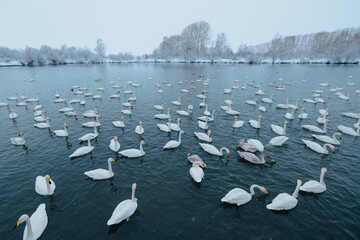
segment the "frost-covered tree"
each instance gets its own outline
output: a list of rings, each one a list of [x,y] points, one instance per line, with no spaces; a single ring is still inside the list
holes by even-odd
[[[225,33],[221,33],[217,34],[217,37],[213,44],[213,46],[211,49],[211,53],[213,57],[227,58],[231,58],[232,56],[232,51],[226,37]]]
[[[105,45],[102,40],[103,39],[97,39],[96,44],[96,48],[95,46],[94,50],[98,56],[100,60],[104,59],[105,57],[106,46]]]

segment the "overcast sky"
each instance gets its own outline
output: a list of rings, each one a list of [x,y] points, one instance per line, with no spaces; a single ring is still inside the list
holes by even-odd
[[[95,48],[96,39],[102,38],[107,48],[107,53],[130,52],[137,54],[152,53],[153,49],[157,48],[163,37],[181,33],[182,29],[193,22],[204,20],[210,23],[212,30],[212,37],[215,38],[217,33],[224,32],[232,48],[236,50],[240,44],[252,45],[269,41],[277,32],[284,36],[335,30],[341,28],[360,27],[360,0],[247,0],[177,0],[103,0],[99,1],[91,0],[3,0],[0,6],[0,46],[6,46],[10,48],[23,48],[27,45],[38,48],[42,45],[47,45],[58,48],[63,44],[70,46]]]

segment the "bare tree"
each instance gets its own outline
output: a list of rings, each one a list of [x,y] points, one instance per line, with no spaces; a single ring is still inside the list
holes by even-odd
[[[100,60],[103,60],[105,57],[106,46],[105,45],[102,40],[103,39],[97,39],[97,43],[96,41],[97,44],[95,48],[94,49],[94,50],[97,54]]]

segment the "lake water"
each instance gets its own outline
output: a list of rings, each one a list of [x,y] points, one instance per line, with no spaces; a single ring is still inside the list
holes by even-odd
[[[309,115],[308,119],[301,120],[297,117],[289,123],[287,130],[288,141],[284,147],[266,146],[269,140],[277,135],[271,129],[270,124],[283,125],[285,113],[291,111],[275,109],[276,104],[285,103],[288,96],[290,103],[295,104],[296,99],[311,98],[313,89],[321,89],[318,84],[327,81],[351,91],[350,101],[340,100],[325,87],[323,97],[330,104],[328,134],[333,134],[339,125],[351,126],[358,120],[342,116],[341,112],[360,112],[360,97],[355,92],[356,87],[347,86],[347,76],[352,75],[352,81],[359,85],[360,67],[356,66],[294,65],[273,65],[141,64],[116,64],[112,65],[80,65],[0,68],[0,99],[25,92],[28,97],[35,97],[35,93],[39,92],[39,99],[51,121],[51,130],[34,128],[33,107],[16,107],[14,102],[8,102],[19,116],[14,122],[8,118],[9,113],[6,107],[0,107],[0,239],[22,239],[24,224],[12,230],[18,219],[24,213],[31,215],[41,203],[45,203],[48,216],[48,225],[40,239],[290,239],[355,239],[360,237],[360,193],[359,188],[360,170],[360,138],[344,134],[335,154],[323,155],[313,151],[303,145],[301,139],[313,140],[310,132],[302,129],[301,124],[317,125],[318,111],[327,104],[310,104],[299,101],[299,111],[303,106]],[[318,180],[321,167],[329,168],[324,178],[328,190],[322,194],[299,194],[297,208],[287,212],[273,212],[265,208],[277,194],[284,192],[292,194],[296,186],[296,180],[300,178],[303,182],[313,179]],[[212,133],[213,145],[219,148],[225,146],[231,150],[229,158],[210,155],[202,150],[193,132],[202,130],[198,127],[196,117],[203,116],[204,108],[199,108],[200,99],[196,98],[204,89],[208,90],[208,110],[217,109],[214,122],[208,123]],[[188,99],[195,106],[191,117],[182,117],[181,127],[184,131],[180,148],[165,151],[161,149],[167,141],[178,138],[178,132],[163,133],[155,125],[167,121],[154,119],[154,114],[160,113],[152,107],[164,100],[164,108],[171,107],[171,118],[177,119],[176,109],[187,109]],[[233,89],[234,110],[242,112],[237,120],[245,120],[244,127],[232,129],[233,117],[219,109],[230,96],[223,93],[223,89],[236,85],[234,79],[240,79],[240,87],[253,81],[258,85],[261,81],[268,95],[275,93],[273,105],[260,103],[256,106],[247,105],[243,101],[255,99],[256,89],[248,86],[245,90]],[[54,104],[55,89],[61,94],[66,93],[67,100],[78,98],[69,90],[73,85],[86,86],[95,93],[97,88],[104,85],[105,90],[101,100],[86,99],[86,106],[74,104],[79,117],[68,117],[57,111],[66,104]],[[98,138],[93,143],[95,148],[92,154],[69,160],[69,155],[82,145],[77,139],[93,129],[80,127],[82,123],[90,120],[82,116],[83,112],[98,106],[101,125]],[[265,145],[265,152],[277,161],[273,166],[259,166],[250,164],[240,159],[236,151],[236,142],[242,138],[256,138]],[[106,224],[116,206],[131,195],[131,184],[137,182],[136,195],[139,207],[129,221],[110,227]],[[240,207],[222,203],[221,198],[232,188],[239,187],[248,191],[251,184],[258,184],[267,188],[270,194],[266,196],[258,190],[250,202]],[[116,128],[110,123],[121,118],[122,103],[130,97],[121,93],[121,99],[109,99],[110,95],[116,93],[109,81],[136,92],[137,99],[130,117],[124,115],[125,129]],[[187,160],[188,145],[192,145],[194,154],[198,154],[206,162],[205,177],[201,184],[196,184],[189,175],[190,164]],[[139,147],[140,140],[145,139],[144,158],[126,159],[111,151],[108,146],[113,136],[118,136],[122,150]],[[113,165],[114,179],[99,181],[90,180],[82,173],[97,168],[107,168],[108,157],[118,158]],[[57,187],[53,196],[39,196],[34,189],[36,176],[49,174]],[[20,131],[25,132],[26,148],[12,145],[9,138],[17,136]],[[64,123],[68,124],[69,138],[57,137],[50,131],[63,128]],[[292,85],[286,87],[286,91],[277,91],[267,85],[275,80],[277,84],[292,81]],[[260,113],[263,117],[261,130],[256,130],[246,122],[250,119],[257,119]],[[140,120],[146,132],[141,137],[133,131]],[[212,77],[208,87],[197,80],[199,76]],[[178,107],[170,105],[182,95],[182,105]],[[127,85],[127,81],[142,84],[138,89]],[[158,94],[156,84],[161,83],[164,94]],[[181,93],[180,89],[194,86],[189,93]],[[258,109],[262,104],[268,111],[262,114]],[[164,86],[163,81],[171,83],[172,87]],[[24,77],[36,80],[33,82],[25,81]],[[102,78],[102,82],[94,82],[98,78]]]

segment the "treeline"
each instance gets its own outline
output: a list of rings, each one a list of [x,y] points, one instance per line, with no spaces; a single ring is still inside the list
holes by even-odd
[[[236,52],[233,51],[224,33],[220,33],[216,35],[215,39],[211,39],[212,33],[210,24],[204,21],[200,21],[191,24],[183,29],[182,33],[168,37],[165,36],[157,49],[155,49],[151,55],[134,56],[131,52],[106,55],[106,46],[100,38],[96,42],[96,47],[92,50],[88,48],[84,48],[68,47],[64,45],[59,49],[52,48],[48,46],[42,46],[38,49],[27,46],[24,50],[20,50],[10,49],[6,47],[0,47],[0,65],[22,65],[26,66],[43,65],[52,65],[74,63],[131,62],[141,62],[145,61],[156,62],[225,62],[248,63],[359,63],[360,55],[360,28],[346,29],[330,32],[320,32],[313,34],[290,36],[283,37],[277,34],[271,41],[254,46],[240,45]]]

